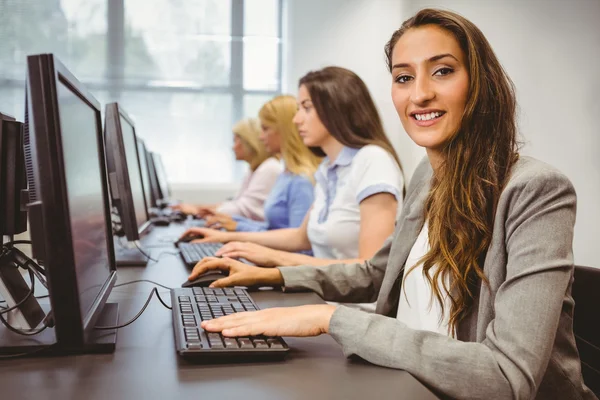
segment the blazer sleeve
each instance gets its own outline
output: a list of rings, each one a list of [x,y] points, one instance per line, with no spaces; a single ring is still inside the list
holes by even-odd
[[[341,263],[324,266],[308,266],[278,267],[283,277],[285,291],[312,290],[325,300],[349,303],[366,303],[375,301],[382,283],[392,242],[392,236],[390,236],[379,251],[369,260],[362,263],[345,264]]]
[[[547,367],[553,346],[564,301],[573,273],[572,243],[576,209],[576,197],[573,187],[567,178],[555,172],[533,177],[509,197],[510,205],[503,222],[505,226],[506,266],[506,278],[497,290],[494,302],[494,319],[488,324],[483,342],[464,342],[436,333],[411,329],[396,319],[380,315],[369,314],[342,306],[338,307],[332,317],[329,328],[330,334],[342,347],[347,356],[356,355],[378,365],[405,370],[437,392],[454,398],[467,399],[530,399],[534,397]]]

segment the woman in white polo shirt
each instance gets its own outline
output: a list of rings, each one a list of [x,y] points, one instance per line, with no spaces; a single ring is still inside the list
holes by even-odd
[[[299,228],[282,229],[265,232],[224,232],[203,228],[191,228],[183,235],[196,234],[204,236],[201,242],[230,242],[216,254],[225,257],[241,257],[265,267],[299,265],[328,265],[332,260],[352,262],[371,258],[393,232],[397,211],[401,205],[404,185],[400,162],[384,131],[378,112],[365,84],[357,75],[350,71],[339,67],[328,67],[308,73],[299,81],[298,111],[294,119],[304,143],[318,155],[326,156],[316,173],[315,201],[311,210]],[[312,249],[313,256],[297,253]]]

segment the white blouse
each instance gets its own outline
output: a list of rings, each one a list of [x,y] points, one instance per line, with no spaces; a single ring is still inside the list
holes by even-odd
[[[284,168],[280,161],[271,156],[261,163],[254,172],[249,171],[243,181],[239,191],[234,199],[223,203],[218,206],[216,212],[232,215],[238,215],[247,218],[259,221],[264,221],[264,204],[278,177],[282,173]]]
[[[448,296],[443,296],[444,304],[444,315],[437,299],[433,293],[431,286],[424,276],[421,260],[429,250],[428,233],[428,224],[425,223],[417,239],[410,252],[405,265],[397,314],[397,319],[405,324],[410,328],[417,330],[425,330],[438,333],[445,335],[450,335],[448,325],[451,306],[450,300]],[[431,277],[435,271],[435,266],[428,271]],[[416,268],[411,268],[418,263]],[[406,273],[410,270],[409,274]]]

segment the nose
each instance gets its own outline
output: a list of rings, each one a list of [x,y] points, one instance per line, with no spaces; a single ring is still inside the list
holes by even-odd
[[[411,101],[417,105],[422,105],[430,101],[435,98],[435,93],[431,84],[429,77],[425,74],[415,78],[414,86],[413,84],[412,86]]]
[[[300,124],[301,119],[300,116],[300,111],[298,110],[295,114],[292,120],[293,123],[297,125]]]

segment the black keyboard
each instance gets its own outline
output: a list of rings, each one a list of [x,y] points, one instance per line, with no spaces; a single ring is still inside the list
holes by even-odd
[[[209,333],[200,327],[199,322],[238,312],[259,310],[245,289],[237,288],[207,288],[195,287],[193,288],[176,288],[171,290],[173,324],[177,351],[180,356],[199,361],[256,361],[270,359],[282,359],[287,355],[289,348],[282,338],[278,337],[255,336],[232,338],[223,337],[220,333]]]
[[[181,256],[183,260],[188,267],[193,267],[201,260],[206,257],[214,257],[216,252],[224,245],[221,243],[189,243],[183,242],[178,244]]]

